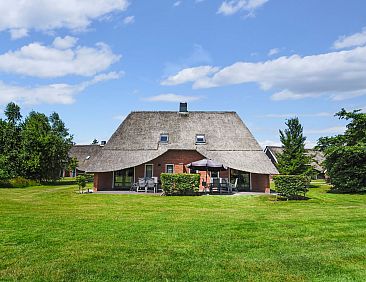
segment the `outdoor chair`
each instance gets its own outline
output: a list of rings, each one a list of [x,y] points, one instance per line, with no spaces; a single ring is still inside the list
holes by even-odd
[[[216,192],[220,191],[220,179],[218,178],[212,178],[212,182],[210,184],[210,193]]]
[[[146,182],[144,178],[140,178],[138,179],[138,183],[137,192],[138,192],[142,190],[144,190],[146,194],[147,190],[147,187]]]
[[[236,178],[234,184],[230,183],[228,183],[229,187],[229,191],[232,193],[234,189],[237,193],[238,191],[237,187],[238,179],[239,178]]]
[[[153,178],[149,178],[151,179],[147,179],[146,184],[146,191],[147,191],[152,189],[155,194],[156,192],[155,186],[156,188],[155,182]]]
[[[219,185],[219,190],[220,194],[223,192],[231,193],[228,181],[228,180],[224,178],[222,179],[221,180],[221,181]]]

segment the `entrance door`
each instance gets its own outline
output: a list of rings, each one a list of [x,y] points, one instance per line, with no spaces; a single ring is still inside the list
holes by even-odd
[[[233,185],[235,183],[236,179],[238,179],[237,186],[238,191],[250,191],[250,173],[248,172],[232,169],[230,169],[230,181]]]

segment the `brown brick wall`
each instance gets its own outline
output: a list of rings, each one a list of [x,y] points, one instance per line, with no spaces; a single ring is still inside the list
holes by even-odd
[[[112,189],[113,173],[114,172],[106,172],[104,173],[95,173],[94,176],[94,191],[103,190],[110,190]]]
[[[269,175],[265,174],[256,174],[252,173],[251,175],[251,179],[252,191],[255,192],[265,192],[269,190],[270,184]]]
[[[145,164],[153,164],[153,176],[159,177],[161,173],[165,173],[166,168],[166,164],[174,164],[174,173],[185,173],[189,170],[184,166],[190,163],[199,160],[203,159],[204,157],[196,151],[190,150],[169,150],[169,151],[160,156],[153,160],[146,163],[140,165],[135,168],[135,180],[144,177],[145,169]]]

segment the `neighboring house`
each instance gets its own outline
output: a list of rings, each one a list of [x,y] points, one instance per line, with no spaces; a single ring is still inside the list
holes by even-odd
[[[103,145],[95,144],[91,144],[93,145],[75,145],[70,149],[69,153],[69,157],[73,158],[73,157],[77,159],[78,161],[78,165],[76,170],[72,171],[66,171],[63,176],[69,176],[73,177],[77,176],[79,173],[83,173],[85,172],[88,165],[96,156],[99,153],[103,147]]]
[[[233,183],[238,178],[238,188],[242,191],[259,191],[263,192],[269,189],[269,175],[279,173],[274,165],[270,162],[253,136],[238,115],[234,112],[206,112],[200,111],[188,112],[186,103],[181,103],[180,112],[166,111],[151,111],[133,112],[129,114],[97,156],[92,160],[87,168],[87,172],[94,173],[94,190],[130,189],[133,183],[144,177],[155,177],[159,179],[161,173],[198,173],[189,170],[186,164],[205,158],[219,162],[229,167],[227,171],[219,172],[217,176],[212,174],[208,176],[227,178]],[[200,172],[202,181],[205,177],[206,172]]]
[[[311,165],[315,171],[317,171],[316,179],[325,179],[325,170],[322,164],[325,159],[324,155],[322,152],[312,149],[305,149],[306,153],[305,154],[309,156],[313,159]],[[277,161],[278,156],[282,154],[284,149],[283,147],[275,146],[266,146],[264,152],[272,162],[275,166],[278,162],[278,159]]]

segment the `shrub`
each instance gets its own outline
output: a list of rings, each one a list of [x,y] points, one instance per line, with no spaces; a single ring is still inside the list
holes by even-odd
[[[308,186],[310,182],[310,178],[306,176],[302,175],[277,175],[273,177],[276,189],[276,191],[278,194],[287,198],[291,198],[293,199],[297,198],[301,195],[305,196],[306,192],[308,192]]]
[[[176,174],[162,173],[160,177],[162,184],[162,189],[166,195],[192,195],[199,190],[199,186],[200,176],[199,174]]]
[[[79,193],[83,193],[83,191],[86,186],[87,180],[85,176],[86,175],[78,175],[76,178],[76,182],[79,188]]]
[[[6,180],[4,180],[0,182],[0,187],[9,188],[23,188],[31,186],[35,186],[38,185],[38,182],[34,180],[30,180],[22,177],[17,177],[12,179]]]

